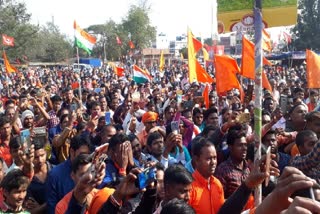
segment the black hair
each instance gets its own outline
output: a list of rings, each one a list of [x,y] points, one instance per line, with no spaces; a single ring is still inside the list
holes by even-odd
[[[201,152],[204,147],[207,147],[214,146],[210,141],[206,140],[202,140],[202,141],[198,143],[194,143],[192,146],[193,156],[201,157],[199,156],[201,156]]]
[[[246,137],[246,133],[242,131],[235,130],[231,130],[230,132],[230,129],[227,135],[227,141],[226,141],[228,145],[232,145],[234,144],[236,139],[239,139],[243,137]]]
[[[163,206],[161,211],[160,214],[196,214],[195,210],[188,204],[184,201],[180,199],[175,198],[171,200]]]
[[[35,138],[33,141],[34,147],[35,152],[37,150],[46,148],[45,147],[45,143],[42,141]]]
[[[12,99],[10,99],[5,102],[5,106],[9,105],[10,104],[15,104],[15,101]]]
[[[109,149],[113,150],[118,144],[121,144],[125,142],[125,141],[129,141],[129,140],[128,136],[122,133],[117,133],[116,135],[112,136],[110,140],[109,141]]]
[[[80,166],[85,165],[91,163],[92,159],[91,161],[90,155],[86,154],[81,154],[79,155],[72,161],[71,165],[71,169],[73,173],[76,173],[80,167]]]
[[[308,122],[312,122],[317,119],[320,119],[320,112],[318,111],[312,111],[308,113],[307,113],[305,117],[306,121]]]
[[[130,142],[132,142],[136,139],[138,139],[139,140],[137,136],[134,134],[129,134],[128,137]]]
[[[71,111],[67,108],[61,108],[57,113],[57,117],[59,117],[60,119],[60,117],[62,113],[62,112],[67,110],[69,112]]]
[[[164,185],[172,185],[179,184],[188,185],[192,183],[193,179],[193,178],[190,172],[183,166],[179,164],[173,164],[175,165],[171,165],[165,170],[164,177]]]
[[[89,106],[90,111],[93,107],[99,106],[100,108],[101,106],[100,102],[96,101],[91,101],[93,102],[90,102],[88,108]]]
[[[155,166],[156,170],[159,171],[157,170],[164,171],[165,171],[165,168],[163,164],[159,162],[157,162]]]
[[[292,112],[293,114],[293,112],[297,107],[301,105],[305,107],[306,107],[306,105],[302,103],[299,103],[290,108],[290,110],[288,112],[289,116]]]
[[[204,137],[208,137],[210,136],[206,136],[208,135],[210,131],[214,131],[218,128],[213,125],[207,125],[203,130],[201,133],[202,136]]]
[[[81,146],[88,146],[90,151],[92,148],[92,146],[90,138],[86,136],[79,135],[77,136],[76,136],[71,139],[70,148],[71,149],[73,149],[73,151],[77,151]]]
[[[25,176],[21,169],[14,169],[10,171],[6,174],[6,175],[1,182],[0,187],[4,189],[5,191],[10,192],[15,189],[19,189],[20,187],[24,185],[27,187],[29,184],[29,178]]]
[[[11,137],[9,144],[9,148],[10,150],[14,149],[18,149],[20,148],[22,144],[21,140],[19,136],[17,136],[12,138]]]
[[[299,132],[296,137],[296,141],[295,142],[298,147],[300,147],[304,145],[305,138],[308,137],[316,136],[316,133],[310,130],[304,130],[300,132]]]
[[[149,135],[147,139],[147,145],[150,146],[151,146],[153,141],[164,137],[160,134],[160,133],[156,131],[157,132],[154,132],[150,134]]]
[[[295,94],[301,92],[305,93],[304,92],[304,89],[299,87],[295,88],[294,87],[293,94]]]
[[[27,98],[27,94],[25,93],[21,93],[19,97],[19,101],[20,100],[24,98]]]
[[[228,107],[224,107],[221,111],[221,115],[225,114],[226,112],[230,110],[230,108]]]
[[[0,117],[0,127],[2,127],[6,124],[11,123],[11,121],[7,116],[4,116]]]
[[[271,134],[275,135],[278,133],[274,130],[272,129],[268,131],[262,138],[262,142],[263,142],[265,137],[269,135],[273,135]]]
[[[54,95],[54,96],[50,98],[52,103],[58,102],[62,101],[62,98],[58,95]]]
[[[67,118],[70,116],[68,114],[64,114],[59,117],[60,123],[64,123],[62,122],[66,119],[64,118]]]
[[[204,119],[207,119],[208,118],[210,114],[217,113],[218,115],[218,111],[217,108],[213,107],[210,108],[203,112],[205,113],[203,113]]]
[[[198,113],[203,114],[203,110],[200,108],[194,108],[193,111],[193,116],[196,116],[196,114],[200,114]]]

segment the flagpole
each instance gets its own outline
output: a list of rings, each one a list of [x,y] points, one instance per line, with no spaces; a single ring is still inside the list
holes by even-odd
[[[255,153],[254,160],[255,162],[261,159],[261,137],[262,115],[262,59],[263,55],[262,48],[262,0],[255,0],[254,11],[254,17],[255,39],[255,98],[254,117],[254,121],[255,143]],[[261,184],[255,190],[255,204],[256,208],[261,202],[262,198]]]
[[[79,85],[79,92],[78,90],[79,94],[79,96],[80,106],[81,104],[80,108],[82,108],[82,94],[81,89],[82,91],[81,82],[81,74],[80,76],[81,68],[79,72],[79,77],[77,81],[78,81]],[[78,68],[80,68],[79,57],[79,51],[77,46],[76,48],[77,56],[77,60]]]

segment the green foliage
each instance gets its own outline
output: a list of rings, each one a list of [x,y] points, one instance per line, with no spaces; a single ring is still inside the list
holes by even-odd
[[[293,42],[292,46],[297,50],[302,50],[309,49],[320,50],[320,42],[319,38],[320,32],[320,0],[300,0],[299,5],[300,13],[298,16],[298,21],[296,26],[292,29],[293,37]]]

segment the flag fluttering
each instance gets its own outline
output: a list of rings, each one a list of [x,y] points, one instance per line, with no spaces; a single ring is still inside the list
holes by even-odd
[[[114,66],[114,71],[118,77],[121,77],[125,76],[124,70],[126,69],[120,67]]]
[[[203,57],[204,61],[209,61],[209,55],[206,49],[204,48],[202,48],[203,53]]]
[[[92,35],[91,35],[82,29],[77,25],[76,21],[74,21],[75,39],[75,45],[80,48],[84,50],[88,53],[91,54],[93,47],[96,42],[96,38]]]
[[[142,69],[136,65],[134,65],[133,68],[133,80],[137,83],[139,84],[140,83],[150,82],[152,79],[152,78],[149,72],[147,71]]]
[[[122,45],[122,41],[121,41],[119,36],[116,36],[116,41],[118,45]]]
[[[240,69],[235,59],[227,55],[215,55],[214,59],[216,72],[216,86],[217,94],[220,95],[233,89],[237,89],[240,91],[240,95],[242,102],[244,99],[244,93],[242,88],[235,74],[240,72]]]
[[[271,38],[270,34],[264,29],[263,28],[262,35],[262,40],[263,38],[262,45],[262,49],[266,51],[271,52],[272,49]]]
[[[209,86],[207,83],[203,92],[204,101],[205,103],[206,109],[209,109]]]
[[[18,71],[17,68],[16,68],[10,64],[10,63],[6,55],[5,51],[3,51],[3,58],[5,69],[7,73],[13,73]]]
[[[159,70],[162,71],[164,70],[165,62],[163,50],[161,50],[160,59],[159,66]]]
[[[4,34],[2,34],[2,44],[5,46],[12,46],[13,48],[14,44],[14,38],[6,35]]]
[[[307,84],[308,88],[320,88],[320,77],[319,79],[320,73],[320,56],[318,55],[314,52],[310,50],[306,50],[306,59],[307,71],[306,70],[307,77]]]
[[[135,47],[134,43],[133,43],[130,39],[129,44],[130,49],[134,49]]]
[[[202,48],[202,43],[193,36],[192,32],[188,28],[188,57],[189,77],[189,82],[192,83],[196,81],[199,82],[206,83],[210,83],[214,82],[214,81],[201,65],[197,60],[196,57],[197,52]]]

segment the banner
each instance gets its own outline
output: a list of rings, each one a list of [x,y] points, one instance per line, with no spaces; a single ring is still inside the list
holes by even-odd
[[[254,0],[218,0],[218,33],[250,31],[254,29],[254,21],[253,10]],[[296,24],[297,20],[297,0],[264,0],[262,9],[263,19],[263,23],[265,28],[281,26],[285,26],[292,25]]]

